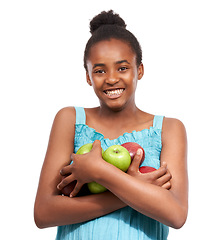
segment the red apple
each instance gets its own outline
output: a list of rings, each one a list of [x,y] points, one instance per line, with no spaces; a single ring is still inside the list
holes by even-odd
[[[148,166],[143,166],[139,168],[139,171],[142,173],[147,173],[157,170],[155,168]]]
[[[129,152],[131,157],[131,161],[133,160],[136,153],[139,148],[142,149],[143,153],[140,165],[142,164],[145,158],[145,152],[143,148],[137,143],[133,142],[127,142],[121,145],[121,146],[125,147]]]

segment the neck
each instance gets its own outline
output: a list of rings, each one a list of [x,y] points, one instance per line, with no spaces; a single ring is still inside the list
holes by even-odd
[[[139,111],[139,110],[135,104],[134,102],[132,105],[127,106],[120,109],[115,109],[109,108],[106,106],[100,105],[99,111],[99,115],[101,118],[105,118],[111,121],[115,120],[117,121],[120,119],[125,122],[135,118],[136,116],[137,111]]]

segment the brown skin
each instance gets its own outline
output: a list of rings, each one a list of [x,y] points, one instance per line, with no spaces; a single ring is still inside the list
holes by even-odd
[[[70,224],[86,221],[104,215],[128,205],[140,212],[169,226],[180,228],[186,220],[188,207],[188,185],[186,151],[187,147],[186,132],[182,123],[175,119],[164,118],[162,133],[161,167],[154,172],[143,174],[138,171],[142,152],[140,151],[136,155],[126,174],[102,159],[100,142],[95,140],[92,151],[84,155],[73,155],[75,112],[74,108],[64,108],[57,113],[52,128],[48,148],[41,173],[34,211],[36,224],[40,228]],[[87,83],[92,85],[96,94],[100,101],[100,107],[90,109],[86,109],[87,125],[95,129],[109,139],[114,139],[126,132],[138,131],[153,126],[153,115],[140,111],[135,104],[135,93],[137,82],[143,75],[143,65],[136,66],[136,57],[127,43],[114,39],[108,41],[102,41],[91,47],[90,56],[87,62]],[[106,187],[111,191],[100,194],[78,197],[74,197],[84,183],[95,181]],[[74,179],[78,181],[71,198],[60,195],[60,190]],[[116,98],[112,98],[106,95],[104,91],[118,88],[126,89]],[[62,181],[60,174],[71,174]],[[70,155],[74,162],[70,165]]]

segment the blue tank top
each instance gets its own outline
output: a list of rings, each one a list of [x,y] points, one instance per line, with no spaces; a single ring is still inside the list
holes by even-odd
[[[56,240],[146,240],[150,239],[157,240],[166,240],[170,229],[165,225],[138,212],[130,207],[126,207],[106,215],[86,222],[63,226],[59,226],[57,233]],[[103,137],[103,134],[96,132],[95,129],[91,128],[86,125],[86,117],[84,108],[79,107],[75,107],[76,113],[75,135],[74,148],[75,153],[83,145],[94,141],[95,140],[100,140],[102,148],[105,150],[110,146],[117,144],[122,144],[126,142],[135,142],[139,144],[144,148],[145,154],[145,159],[141,166],[150,166],[158,169],[160,166],[160,154],[162,146],[161,137],[162,126],[163,120],[163,116],[154,116],[153,125],[150,129],[144,129],[141,131],[134,131],[131,133],[125,133],[116,139],[111,140]]]

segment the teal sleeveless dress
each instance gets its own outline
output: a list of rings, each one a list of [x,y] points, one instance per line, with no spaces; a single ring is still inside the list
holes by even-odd
[[[57,233],[56,240],[146,240],[150,239],[159,240],[166,240],[170,229],[165,225],[138,212],[130,207],[125,207],[104,216],[85,222],[71,225],[59,226]],[[145,159],[141,166],[145,166],[145,165],[153,167],[157,169],[160,167],[160,154],[162,146],[161,139],[163,116],[155,116],[153,122],[153,126],[148,129],[144,129],[141,131],[134,131],[131,133],[125,133],[116,139],[111,140],[105,138],[102,134],[95,131],[95,129],[91,128],[86,125],[86,117],[84,108],[79,107],[75,107],[76,111],[75,139],[74,146],[74,153],[83,145],[94,141],[95,140],[100,140],[102,148],[106,150],[109,146],[117,144],[122,144],[126,142],[136,142],[144,148],[145,152]]]

